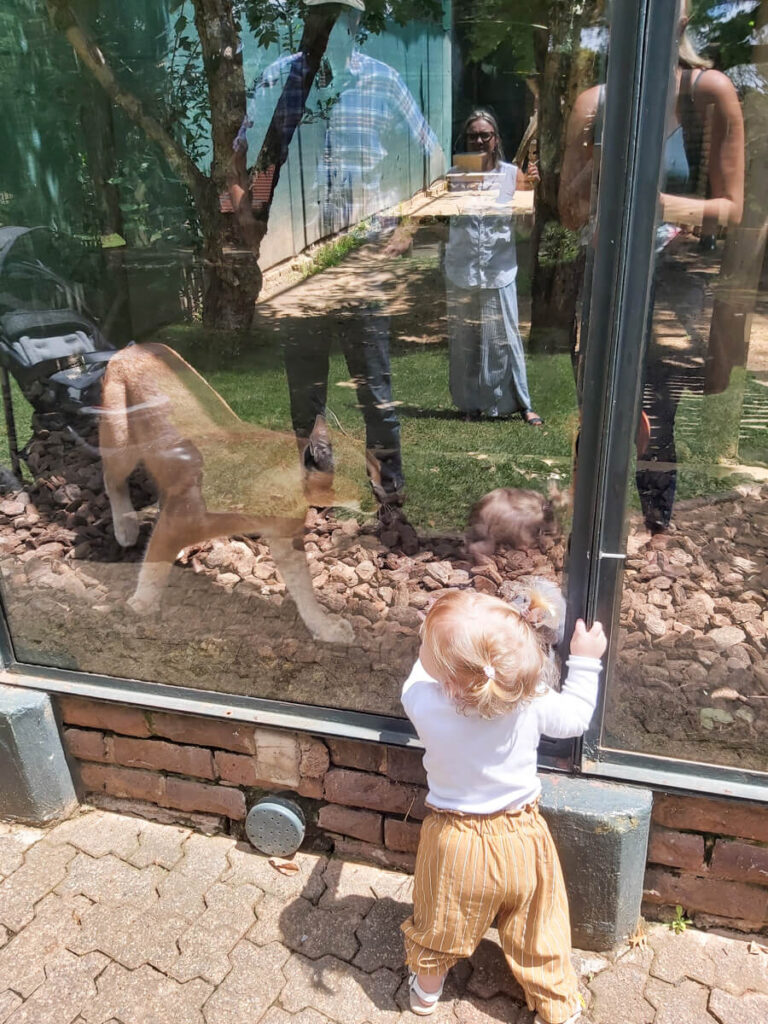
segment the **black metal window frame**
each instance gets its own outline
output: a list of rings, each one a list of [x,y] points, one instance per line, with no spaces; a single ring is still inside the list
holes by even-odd
[[[656,786],[768,801],[768,775],[608,748],[601,744],[606,688],[610,684],[615,651],[617,613],[624,559],[625,510],[631,449],[640,397],[640,380],[653,265],[653,240],[678,5],[668,0],[614,0],[610,33],[595,249],[584,377],[584,397],[569,565],[569,624],[579,615],[600,619],[608,626],[610,643],[599,706],[584,743],[542,741],[540,767]],[[175,712],[195,714],[337,737],[419,748],[420,744],[408,720],[363,712],[299,704],[34,665],[17,661],[4,611],[0,619],[0,683]]]
[[[768,802],[768,773],[611,748],[603,744],[606,693],[615,672],[621,586],[626,548],[626,508],[631,456],[639,410],[654,264],[654,241],[668,105],[672,100],[676,59],[678,6],[670,0],[646,0],[640,3],[616,1],[611,32],[605,105],[592,304],[586,355],[582,440],[583,450],[596,455],[590,466],[579,464],[581,499],[574,515],[572,554],[581,571],[569,592],[569,604],[609,625],[609,645],[599,703],[593,721],[580,746],[579,769],[583,774],[665,788]],[[587,393],[607,396],[602,404],[586,402]]]

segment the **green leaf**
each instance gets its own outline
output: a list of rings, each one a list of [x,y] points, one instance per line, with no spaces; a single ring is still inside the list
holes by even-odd
[[[102,248],[113,248],[125,246],[127,244],[124,238],[119,233],[110,233],[112,234],[102,235],[100,239]]]

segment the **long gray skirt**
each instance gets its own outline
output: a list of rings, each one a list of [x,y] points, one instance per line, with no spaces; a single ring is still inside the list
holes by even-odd
[[[462,412],[478,411],[490,416],[503,416],[531,408],[522,339],[519,331],[516,286],[514,282],[501,289],[464,289],[447,282],[447,300],[449,323],[449,382],[453,402]]]

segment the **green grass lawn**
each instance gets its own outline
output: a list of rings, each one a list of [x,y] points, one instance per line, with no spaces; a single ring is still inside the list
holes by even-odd
[[[548,476],[557,475],[563,486],[570,480],[572,441],[576,424],[576,401],[569,356],[532,356],[527,374],[533,403],[547,423],[541,431],[519,421],[465,423],[454,410],[449,393],[447,345],[394,343],[391,358],[394,397],[399,404],[403,461],[406,474],[409,516],[423,529],[445,530],[462,529],[471,505],[486,492],[498,486],[529,487],[545,490]],[[290,429],[289,402],[283,367],[276,345],[246,347],[243,341],[221,345],[211,332],[192,326],[174,326],[158,333],[155,338],[181,351],[222,395],[241,418],[275,429]],[[342,354],[335,352],[331,360],[328,406],[344,430],[364,445],[364,423]]]
[[[545,418],[545,428],[538,430],[518,421],[467,423],[454,412],[448,387],[448,360],[446,343],[419,344],[395,340],[392,347],[393,394],[399,404],[409,517],[423,530],[450,531],[464,528],[471,504],[497,486],[530,487],[545,491],[549,477],[556,477],[562,487],[570,483],[573,442],[577,425],[577,408],[569,356],[531,355],[527,371],[534,408]],[[194,324],[179,324],[156,331],[154,338],[180,351],[205,377],[242,419],[273,429],[290,430],[288,391],[276,332],[267,336],[222,334]],[[685,394],[678,410],[677,427],[680,468],[678,494],[682,498],[731,489],[738,480],[722,473],[722,468],[737,460],[755,465],[768,465],[768,428],[754,421],[736,446],[742,409],[754,408],[767,392],[761,382],[743,372],[735,372],[728,393],[710,398]],[[333,352],[329,380],[329,407],[344,431],[364,446],[364,423],[342,354]],[[30,433],[31,410],[13,384],[18,438],[22,445]],[[8,449],[4,426],[0,434],[0,459],[8,465]],[[639,508],[635,487],[629,487],[630,507]],[[330,316],[324,323],[331,330],[334,322]]]

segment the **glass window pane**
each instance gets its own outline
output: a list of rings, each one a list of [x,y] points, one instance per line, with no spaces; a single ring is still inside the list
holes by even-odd
[[[681,15],[679,51],[664,149],[653,297],[638,433],[635,485],[630,487],[627,559],[617,671],[608,691],[603,743],[613,747],[763,771],[768,767],[764,737],[768,713],[766,562],[768,474],[768,380],[765,257],[766,223],[766,56],[768,4],[762,3],[691,4]]]
[[[1,126],[0,339],[21,456],[0,507],[2,594],[17,657],[25,662],[253,696],[400,715],[400,687],[414,658],[424,612],[446,588],[463,587],[514,599],[523,575],[562,581],[571,509],[572,455],[579,422],[578,369],[588,312],[586,281],[599,145],[595,135],[576,151],[568,137],[576,104],[592,103],[591,127],[600,120],[608,32],[602,3],[417,0],[290,4],[126,0],[124,4],[48,5],[59,13],[50,24],[26,0],[11,0],[1,15],[11,54],[1,73],[12,110]]]

